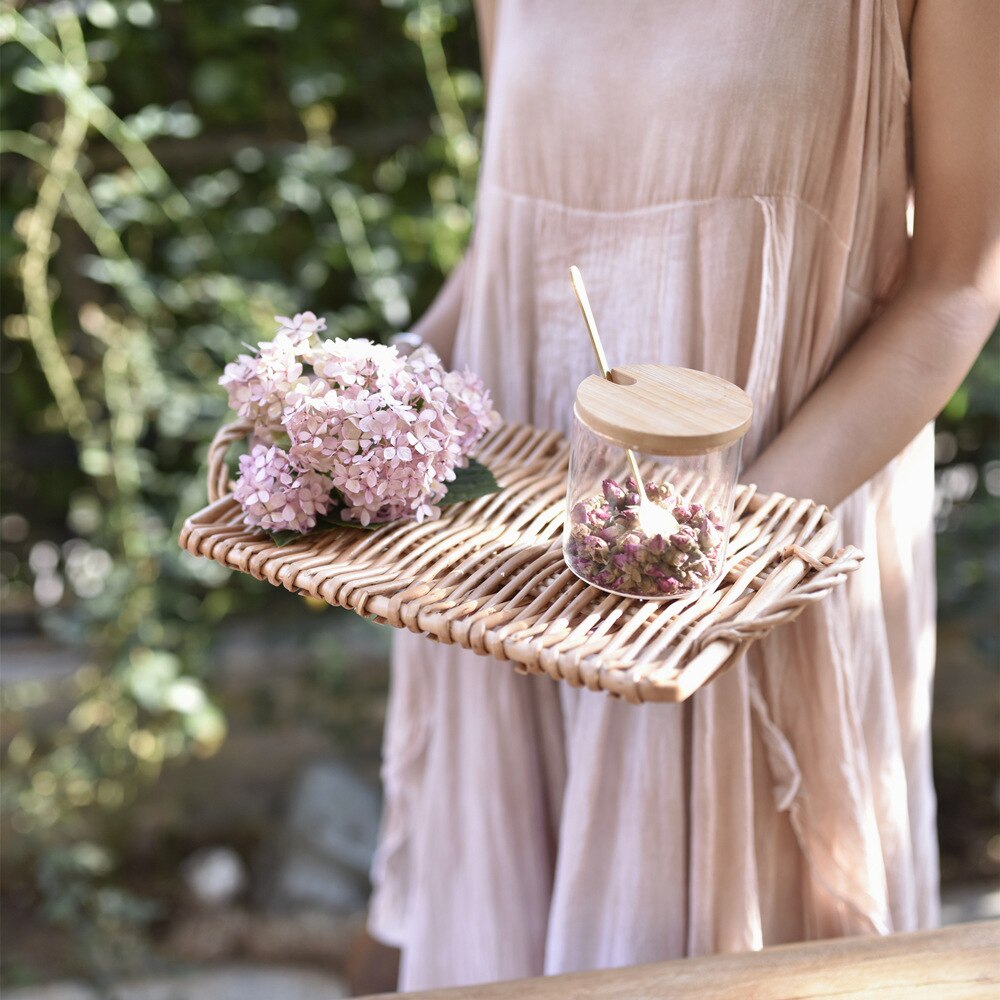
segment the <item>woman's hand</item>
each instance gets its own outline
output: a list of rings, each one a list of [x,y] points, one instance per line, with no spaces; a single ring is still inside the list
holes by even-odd
[[[833,506],[840,502],[894,458],[943,407],[961,383],[995,325],[1000,309],[1000,80],[995,58],[1000,48],[1000,4],[978,0],[917,0],[911,31],[912,99],[914,154],[915,225],[906,280],[897,297],[861,335],[742,478],[766,490],[815,499]]]

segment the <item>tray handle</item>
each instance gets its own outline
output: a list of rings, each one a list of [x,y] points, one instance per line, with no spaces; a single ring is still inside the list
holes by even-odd
[[[249,422],[241,420],[221,426],[209,446],[207,459],[208,467],[208,497],[211,504],[215,502],[230,492],[230,483],[229,470],[226,463],[226,455],[233,442],[247,437],[252,430],[252,426]]]

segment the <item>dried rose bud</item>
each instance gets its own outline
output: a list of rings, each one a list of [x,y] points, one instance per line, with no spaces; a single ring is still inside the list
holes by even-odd
[[[656,554],[663,553],[666,549],[667,543],[662,534],[656,534],[648,541],[647,546],[650,552]]]
[[[700,529],[698,538],[701,549],[711,549],[718,545],[720,532],[708,521]]]
[[[635,481],[629,476],[622,486],[610,479],[603,481],[601,493],[581,500],[572,507],[567,542],[567,555],[571,565],[584,578],[606,589],[639,597],[673,596],[701,588],[715,576],[721,555],[719,545],[723,537],[722,523],[716,514],[699,503],[682,504],[669,484],[647,484],[647,498],[667,509],[671,509],[679,523],[678,530],[668,537],[658,534],[648,537],[642,530],[638,515],[639,499]]]
[[[626,492],[613,480],[607,479],[602,482],[602,489],[606,500],[613,506],[620,506],[626,498]]]

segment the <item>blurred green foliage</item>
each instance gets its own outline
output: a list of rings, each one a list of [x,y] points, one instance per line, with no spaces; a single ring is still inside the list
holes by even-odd
[[[204,502],[204,447],[225,416],[224,394],[214,386],[222,366],[246,343],[271,335],[273,314],[311,309],[326,316],[333,334],[382,336],[421,312],[463,250],[470,232],[483,94],[468,0],[297,0],[279,3],[106,0],[21,4],[0,0],[2,202],[3,306],[0,595],[8,634],[43,628],[83,651],[87,665],[57,683],[29,682],[3,688],[5,853],[33,865],[36,892],[50,920],[71,927],[98,965],[119,961],[99,946],[156,917],[156,911],[115,886],[115,856],[101,818],[126,804],[169,760],[213,753],[226,735],[226,721],[205,683],[206,657],[218,622],[268,602],[265,590],[176,549],[180,519]],[[939,422],[940,593],[946,616],[993,615],[1000,576],[995,540],[1000,506],[1000,345],[996,336]],[[996,658],[995,630],[976,632],[986,654]]]
[[[214,386],[222,365],[246,343],[272,335],[274,314],[311,309],[326,316],[333,334],[382,336],[406,325],[426,304],[463,251],[470,231],[482,96],[471,11],[457,0],[263,3],[88,0],[82,3],[0,4],[3,296],[1,589],[7,634],[36,625],[83,650],[88,664],[58,685],[30,683],[6,687],[3,700],[5,856],[35,858],[38,890],[51,918],[77,929],[152,917],[136,901],[114,894],[114,859],[103,842],[101,816],[129,801],[171,758],[211,754],[225,737],[226,722],[202,680],[212,631],[221,619],[266,597],[212,564],[182,555],[175,544],[181,518],[204,502],[204,446],[225,416],[224,394]],[[33,724],[43,703],[56,706],[45,725]]]
[[[965,381],[938,419],[936,441],[937,478],[936,517],[938,536],[938,582],[939,614],[946,619],[979,615],[995,619],[1000,591],[1000,329],[999,325]],[[995,629],[979,629],[976,635],[995,664],[1000,664],[1000,640]]]

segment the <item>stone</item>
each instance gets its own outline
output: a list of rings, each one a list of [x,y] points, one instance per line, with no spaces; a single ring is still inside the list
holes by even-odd
[[[364,934],[364,915],[339,916],[325,911],[301,910],[290,913],[261,913],[233,906],[177,914],[172,921],[165,943],[165,951],[172,959],[195,963],[218,962],[240,958],[276,964],[303,963],[339,971],[347,966],[359,935]]]
[[[288,822],[290,832],[311,847],[320,855],[367,877],[378,833],[380,802],[378,793],[345,764],[335,761],[313,763],[303,774],[293,799]]]
[[[243,946],[245,955],[257,961],[276,963],[301,962],[316,966],[328,966],[340,970],[346,967],[358,936],[364,932],[364,914],[340,916],[321,911],[305,910],[291,915],[269,914],[258,916],[248,924]]]
[[[363,882],[356,873],[328,859],[305,850],[289,852],[274,875],[267,901],[267,907],[281,911],[309,908],[319,908],[333,913],[350,914],[365,907],[368,894]]]
[[[83,984],[67,981],[3,990],[3,1000],[99,1000],[98,994],[91,988]]]
[[[165,943],[166,950],[173,957],[189,962],[200,963],[227,960],[243,954],[249,925],[253,918],[247,910],[235,907],[221,906],[208,909],[183,910],[173,917]]]
[[[199,971],[188,975],[164,977],[118,987],[116,1000],[277,1000],[338,1000],[350,995],[345,983],[339,978],[309,970],[242,965],[218,969]]]
[[[233,902],[247,886],[247,873],[242,860],[235,850],[227,847],[215,847],[198,850],[181,864],[181,873],[185,884],[193,900],[203,906],[218,906]]]
[[[994,880],[989,882],[955,883],[942,887],[941,912],[941,926],[984,920],[994,920],[1000,918],[1000,890]]]
[[[275,909],[315,908],[343,914],[357,912],[365,907],[368,894],[368,872],[378,832],[380,800],[376,791],[342,762],[329,760],[314,763],[306,768],[295,787],[284,828],[278,832],[271,854],[275,859],[274,870],[264,893],[268,907]]]
[[[153,977],[114,985],[115,1000],[279,1000],[337,1000],[351,996],[348,988],[341,978],[308,970],[248,965],[236,965],[220,968],[200,970],[184,974]],[[88,988],[67,983],[4,991],[4,1000],[97,1000],[103,995]]]

